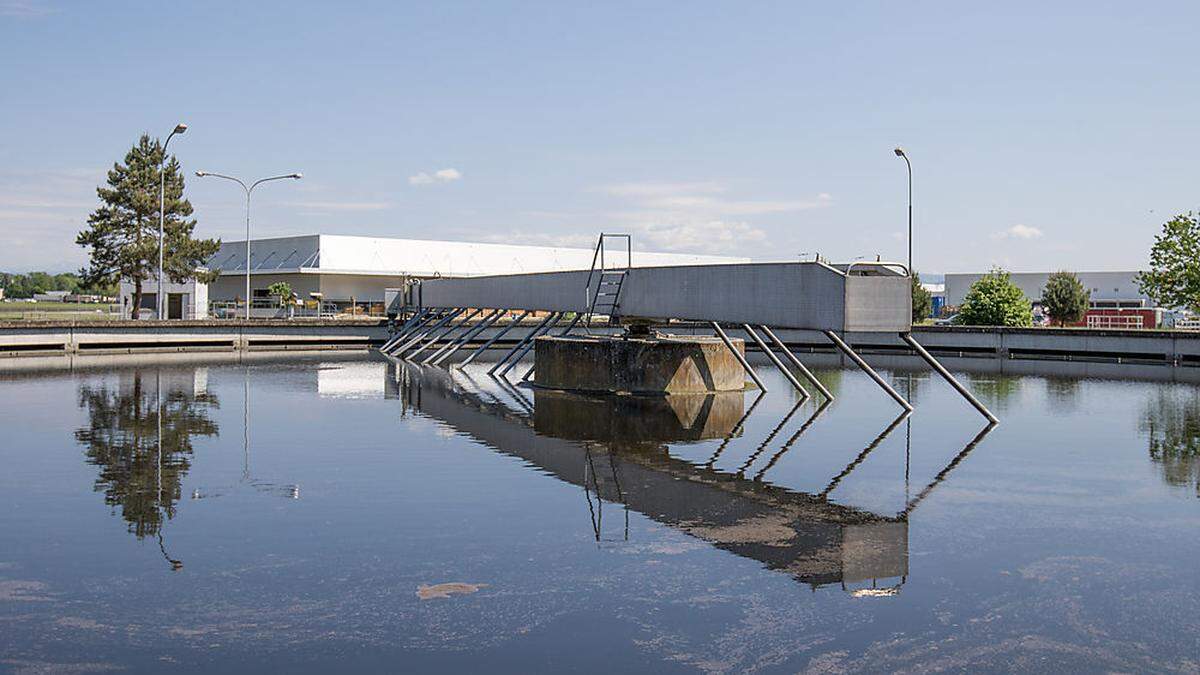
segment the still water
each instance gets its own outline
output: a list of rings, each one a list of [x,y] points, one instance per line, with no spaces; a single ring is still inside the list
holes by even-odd
[[[1200,663],[1200,386],[1188,384],[1062,376],[974,374],[965,378],[1003,421],[992,430],[945,384],[922,371],[886,373],[918,409],[908,418],[861,373],[830,368],[818,374],[838,398],[830,405],[798,401],[778,374],[763,368],[770,394],[606,400],[501,387],[480,369],[455,374],[393,365],[375,356],[336,356],[229,361],[178,360],[0,376],[0,672],[331,671],[830,672],[900,670],[1048,670],[1197,672]]]

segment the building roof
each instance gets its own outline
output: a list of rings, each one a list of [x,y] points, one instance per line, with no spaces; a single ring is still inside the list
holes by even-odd
[[[251,240],[251,274],[307,273],[394,276],[453,277],[586,269],[591,268],[594,249],[529,246],[501,244],[318,234],[312,235]],[[750,261],[746,258],[685,254],[641,252],[635,250],[632,255],[633,267],[742,263]],[[246,241],[226,241],[205,266],[226,275],[245,274]],[[608,266],[625,263],[624,251],[608,248]]]

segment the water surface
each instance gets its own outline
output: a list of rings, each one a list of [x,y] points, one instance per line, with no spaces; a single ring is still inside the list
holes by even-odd
[[[0,375],[0,542],[0,669],[13,672],[190,671],[529,671],[832,672],[898,670],[1097,670],[1200,671],[1200,390],[1195,384],[1070,376],[970,374],[963,377],[1003,421],[992,429],[947,386],[923,371],[885,372],[918,409],[908,418],[860,372],[828,368],[818,373],[838,398],[830,405],[798,400],[777,373],[762,369],[770,393],[657,400],[586,398],[504,387],[474,368],[461,373],[398,366],[370,355],[220,361],[192,358]]]

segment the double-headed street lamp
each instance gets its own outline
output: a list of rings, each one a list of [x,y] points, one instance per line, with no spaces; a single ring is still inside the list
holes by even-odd
[[[159,235],[158,241],[159,247],[157,299],[156,305],[157,319],[163,319],[166,305],[163,293],[164,257],[164,249],[165,243],[164,234],[165,212],[165,169],[167,157],[167,148],[172,137],[177,134],[184,134],[188,128],[186,124],[179,123],[168,136],[163,145],[160,166],[160,212]]]
[[[250,320],[251,300],[251,251],[250,228],[250,209],[252,192],[260,184],[271,181],[285,179],[301,179],[303,174],[297,173],[276,176],[260,179],[249,185],[237,178],[227,175],[202,171],[197,171],[196,176],[201,177],[211,176],[236,182],[244,189],[246,196],[246,270],[245,280],[246,284],[245,318]]]
[[[904,149],[898,146],[894,150],[895,155],[904,159],[906,163],[908,171],[908,271],[911,276],[913,272],[912,264],[912,174],[911,163]]]

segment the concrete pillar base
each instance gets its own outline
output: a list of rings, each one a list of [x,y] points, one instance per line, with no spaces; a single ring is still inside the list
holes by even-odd
[[[737,359],[717,337],[660,335],[645,337],[582,336],[542,337],[537,339],[535,348],[536,366],[534,382],[541,387],[574,391],[614,393],[661,394],[703,393],[723,391],[741,391],[745,389],[745,373]],[[737,339],[732,341],[737,350],[744,353],[744,341]]]

